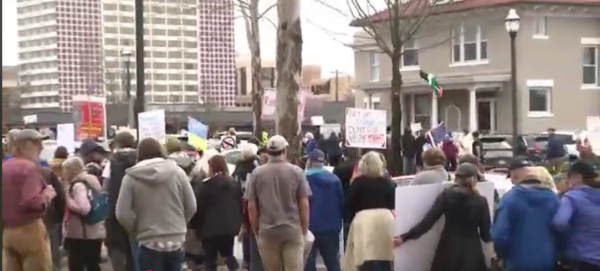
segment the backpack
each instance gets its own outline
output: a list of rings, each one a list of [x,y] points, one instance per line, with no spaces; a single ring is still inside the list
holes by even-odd
[[[77,215],[83,223],[88,224],[95,224],[102,221],[106,219],[108,215],[108,195],[91,187],[86,181],[76,181],[69,186],[69,192],[71,195],[74,185],[78,183],[83,183],[86,187],[88,199],[91,207],[89,213],[85,215]]]

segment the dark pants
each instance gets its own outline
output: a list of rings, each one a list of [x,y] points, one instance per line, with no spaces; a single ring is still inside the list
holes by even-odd
[[[416,161],[415,157],[403,157],[403,175],[414,175],[416,172]]]
[[[316,232],[312,234],[316,237],[306,263],[305,271],[317,271],[316,264],[317,253],[320,253],[327,270],[330,271],[341,271],[339,256],[340,236],[339,232],[323,233],[316,233]]]
[[[329,154],[328,159],[329,166],[334,167],[336,167],[341,161],[342,156],[340,155],[330,155]]]
[[[207,271],[217,271],[217,260],[219,255],[225,259],[225,262],[229,270],[235,270],[239,268],[239,264],[233,254],[234,246],[234,242],[235,236],[222,236],[207,238],[202,239],[202,245],[204,249],[205,253],[205,267]]]
[[[139,246],[139,263],[140,270],[165,271],[182,271],[182,266],[184,262],[184,253],[183,249],[179,249],[174,251],[159,251],[148,248],[144,246]]]
[[[446,163],[446,170],[449,171],[456,171],[458,163],[457,157],[448,157]]]
[[[49,233],[51,252],[52,259],[53,271],[61,271],[62,255],[61,247],[62,243],[62,228],[60,225],[56,225],[52,228],[49,228]]]
[[[98,240],[76,239],[67,238],[65,241],[65,245],[67,249],[68,257],[68,263],[69,271],[101,271],[100,266],[101,256],[102,240]]]
[[[242,239],[243,260],[243,262],[245,267],[249,266],[251,260],[250,247],[250,238],[249,234],[246,234]]]
[[[108,247],[108,253],[113,270],[136,271],[136,264],[133,257],[131,248],[124,248]]]
[[[374,260],[370,261],[365,261],[358,269],[358,271],[389,271],[393,270],[392,261]]]
[[[258,249],[258,246],[256,238],[254,235],[251,235],[249,239],[250,243],[250,248],[249,246],[250,254],[250,264],[249,271],[265,271],[264,268],[262,264],[262,260]]]

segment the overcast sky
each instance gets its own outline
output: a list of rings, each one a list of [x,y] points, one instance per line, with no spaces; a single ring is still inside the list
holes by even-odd
[[[333,71],[339,70],[352,75],[354,71],[354,63],[352,50],[342,44],[351,42],[351,35],[356,30],[348,27],[350,19],[314,1],[308,0],[301,0],[302,4],[303,30],[304,45],[303,56],[304,64],[317,64],[322,66],[324,77],[329,76]],[[2,65],[18,65],[16,0],[2,0]],[[263,58],[275,58],[275,42],[276,32],[273,26],[264,20],[261,24],[261,43]],[[242,54],[249,53],[246,39],[243,21],[239,18],[236,22],[236,51]],[[274,8],[268,17],[276,21],[276,12]],[[266,2],[275,0],[262,0]]]

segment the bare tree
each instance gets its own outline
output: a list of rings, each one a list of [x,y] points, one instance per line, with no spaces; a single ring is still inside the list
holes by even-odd
[[[350,26],[360,27],[375,44],[381,52],[389,57],[391,62],[391,89],[390,94],[392,115],[391,126],[391,150],[389,163],[392,167],[392,174],[399,174],[401,170],[402,157],[401,152],[402,111],[400,99],[402,91],[403,79],[400,69],[404,43],[423,36],[416,36],[434,12],[438,0],[346,0],[348,13],[326,3],[321,2],[326,6],[343,14],[348,14],[354,19]],[[442,42],[428,46],[430,48],[445,43],[447,39]],[[385,11],[375,12],[383,8]],[[426,31],[435,31],[430,28]]]
[[[301,82],[302,60],[302,51],[303,43],[300,13],[300,0],[278,0],[277,11],[278,18],[277,29],[277,47],[276,68],[277,72],[276,95],[276,127],[277,133],[285,137],[288,141],[290,145],[288,157],[292,159],[297,159],[300,154],[300,137],[299,139],[301,121],[298,114],[299,100],[299,94]]]

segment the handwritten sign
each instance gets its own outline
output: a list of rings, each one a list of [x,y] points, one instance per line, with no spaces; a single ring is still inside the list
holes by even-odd
[[[140,140],[146,138],[153,138],[157,140],[162,143],[164,143],[166,139],[165,114],[165,110],[157,110],[144,112],[138,114],[139,124],[139,134]]]
[[[276,116],[276,90],[266,90],[264,93],[263,98],[262,117],[266,119],[274,119]],[[304,116],[306,101],[308,95],[302,89],[298,94],[298,102],[299,100],[298,109],[298,115],[299,121],[302,121]]]
[[[375,110],[355,108],[347,108],[346,111],[345,125],[346,131],[346,147],[376,149],[385,149],[387,140],[386,130],[387,124],[386,115],[386,111],[382,110]]]

